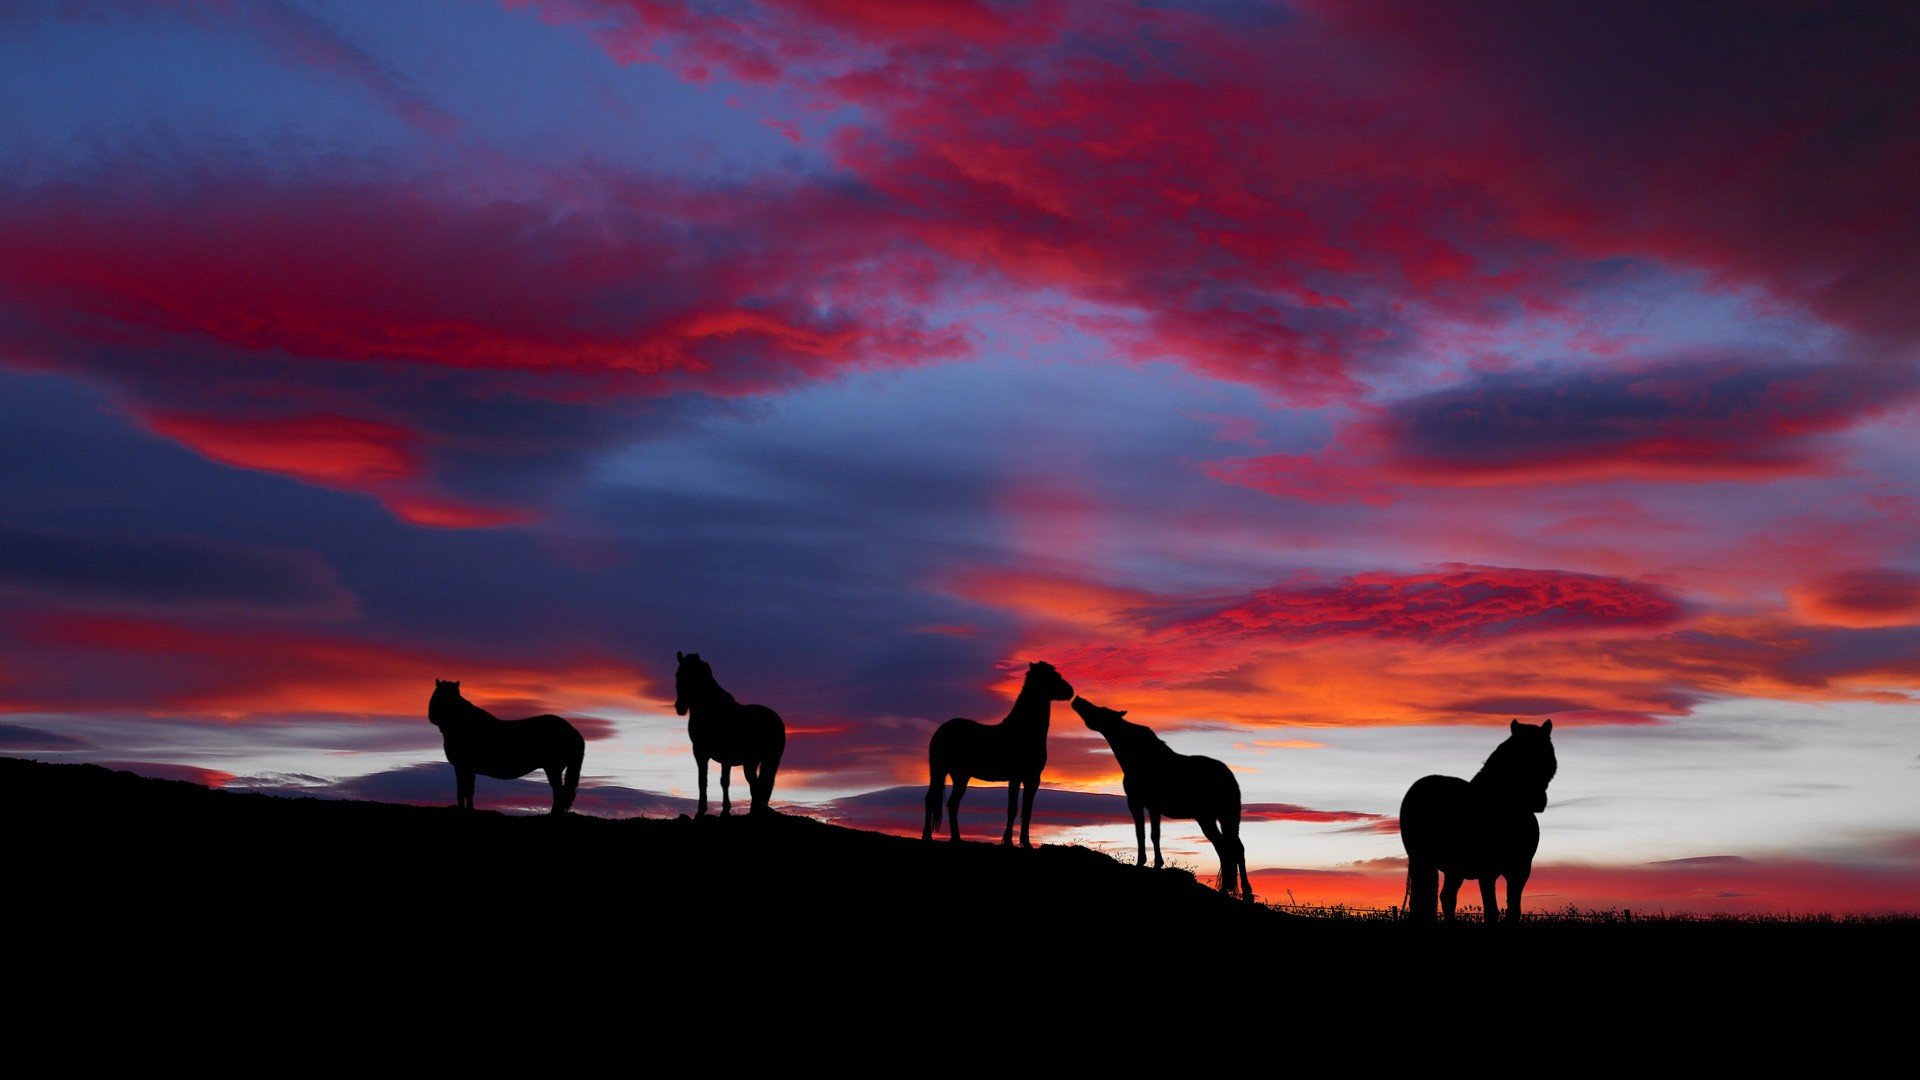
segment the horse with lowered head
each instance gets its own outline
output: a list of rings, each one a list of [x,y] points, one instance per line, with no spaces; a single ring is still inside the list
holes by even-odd
[[[1433,774],[1416,781],[1405,795],[1400,810],[1400,832],[1408,861],[1407,894],[1409,916],[1417,923],[1433,922],[1436,892],[1447,922],[1454,922],[1457,895],[1465,878],[1479,880],[1486,923],[1500,921],[1496,879],[1507,878],[1506,924],[1519,919],[1523,892],[1539,842],[1537,815],[1546,808],[1546,789],[1558,770],[1549,720],[1536,727],[1512,720],[1509,737],[1493,753],[1471,781]]]
[[[688,732],[698,767],[699,816],[708,814],[708,761],[718,762],[721,768],[722,815],[730,815],[730,776],[734,765],[740,765],[750,788],[752,814],[770,812],[770,798],[784,750],[787,733],[781,718],[772,708],[755,704],[742,705],[716,682],[711,666],[696,654],[677,654],[675,711],[689,717]]]
[[[926,797],[923,839],[931,839],[941,820],[942,797],[949,774],[953,781],[952,794],[945,800],[951,841],[959,842],[958,809],[971,778],[1008,782],[1008,812],[1003,844],[1012,844],[1014,815],[1019,811],[1022,846],[1030,848],[1029,830],[1035,795],[1045,766],[1051,702],[1072,699],[1074,691],[1049,662],[1031,662],[1021,690],[1003,722],[991,725],[965,718],[951,719],[937,728],[929,743],[929,789]]]
[[[1162,815],[1195,819],[1222,863],[1217,887],[1224,893],[1234,891],[1236,869],[1242,897],[1255,899],[1247,873],[1245,850],[1238,836],[1242,805],[1238,783],[1227,764],[1207,756],[1178,754],[1149,727],[1124,720],[1127,711],[1104,708],[1077,696],[1070,703],[1088,728],[1104,735],[1123,771],[1123,788],[1136,829],[1137,865],[1145,866],[1145,818],[1150,815],[1156,870],[1164,865],[1160,842]]]
[[[567,813],[575,799],[584,755],[584,737],[561,716],[546,714],[518,720],[501,720],[461,696],[459,681],[436,680],[428,708],[428,720],[441,729],[446,754],[456,773],[458,807],[472,810],[475,774],[501,779],[516,779],[543,768],[553,791],[552,814]]]

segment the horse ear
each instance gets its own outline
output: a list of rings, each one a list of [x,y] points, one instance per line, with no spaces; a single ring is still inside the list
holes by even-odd
[[[1510,733],[1517,735],[1521,730],[1521,722],[1516,718],[1510,722]]]
[[[1550,734],[1554,722],[1550,718],[1545,720],[1542,726],[1542,733]]]
[[[1116,716],[1124,718],[1128,714],[1128,710],[1116,710]]]

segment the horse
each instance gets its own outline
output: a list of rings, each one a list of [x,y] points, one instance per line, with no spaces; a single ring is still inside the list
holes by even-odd
[[[953,789],[946,801],[951,841],[960,841],[958,809],[971,778],[1008,782],[1008,817],[1002,843],[1011,846],[1015,813],[1019,809],[1022,847],[1031,848],[1029,831],[1034,799],[1045,764],[1051,702],[1072,699],[1074,691],[1049,662],[1033,662],[1029,667],[1021,690],[1007,716],[999,724],[985,724],[966,718],[954,718],[938,726],[929,743],[929,786],[922,840],[930,840],[941,819],[941,806],[947,775],[952,775]]]
[[[544,770],[553,792],[552,814],[566,814],[575,800],[584,756],[585,740],[573,725],[558,715],[546,714],[518,720],[501,720],[461,697],[459,681],[437,680],[427,709],[430,722],[441,729],[446,755],[456,771],[458,808],[472,811],[475,775],[480,774],[499,779],[517,779],[538,768]]]
[[[1409,916],[1417,923],[1433,922],[1436,891],[1447,923],[1453,922],[1457,895],[1464,879],[1479,879],[1486,923],[1499,922],[1497,878],[1507,878],[1506,924],[1518,922],[1522,895],[1538,845],[1539,829],[1535,815],[1546,808],[1546,790],[1558,768],[1551,740],[1552,719],[1537,726],[1511,721],[1509,737],[1495,749],[1472,780],[1431,774],[1413,783],[1400,807],[1400,834],[1408,858],[1407,896]],[[1440,874],[1445,874],[1445,888],[1438,887]]]
[[[1242,804],[1238,783],[1229,767],[1215,758],[1177,753],[1148,727],[1125,720],[1126,710],[1107,709],[1078,696],[1070,704],[1089,729],[1104,735],[1123,771],[1123,787],[1136,830],[1137,865],[1145,866],[1145,817],[1151,818],[1156,870],[1164,865],[1160,843],[1162,815],[1195,819],[1221,861],[1218,888],[1224,893],[1232,893],[1237,869],[1241,896],[1251,901],[1254,897],[1246,867],[1245,849],[1238,836]]]
[[[721,768],[722,815],[731,815],[730,779],[733,766],[741,766],[751,792],[750,813],[771,812],[770,798],[787,739],[783,721],[772,708],[755,704],[742,705],[716,682],[710,665],[697,654],[677,653],[676,696],[674,706],[677,714],[688,717],[688,732],[698,769],[700,803],[697,817],[708,814],[708,761],[718,762]]]

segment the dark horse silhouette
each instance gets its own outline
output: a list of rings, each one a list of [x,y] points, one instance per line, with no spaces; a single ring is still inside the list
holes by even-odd
[[[940,823],[942,798],[947,775],[953,776],[953,790],[946,802],[951,840],[959,841],[958,809],[971,778],[1008,782],[1008,817],[1002,844],[1011,844],[1016,808],[1020,812],[1021,846],[1030,848],[1029,830],[1035,794],[1045,765],[1051,702],[1073,698],[1074,690],[1048,662],[1030,663],[1023,686],[1008,715],[998,724],[990,725],[964,718],[951,719],[939,726],[929,743],[929,787],[922,839],[930,839]]]
[[[437,680],[428,707],[428,719],[441,729],[447,758],[456,771],[458,807],[472,810],[475,774],[501,779],[518,779],[537,768],[545,771],[553,792],[552,814],[566,813],[574,802],[584,755],[584,738],[565,718],[549,714],[505,722],[461,697],[458,681]]]
[[[1545,809],[1547,788],[1558,768],[1550,736],[1552,720],[1536,727],[1515,720],[1510,724],[1510,735],[1490,756],[1471,782],[1453,776],[1429,775],[1415,782],[1404,797],[1400,811],[1400,833],[1408,858],[1407,896],[1410,918],[1419,923],[1432,923],[1437,891],[1446,921],[1454,921],[1456,898],[1464,879],[1479,879],[1486,923],[1499,921],[1497,877],[1507,878],[1506,923],[1518,921],[1522,894],[1538,844],[1539,830],[1535,815]],[[1439,887],[1440,874],[1445,874],[1445,889]]]
[[[1161,815],[1195,819],[1220,858],[1219,890],[1233,892],[1236,869],[1242,897],[1254,899],[1247,872],[1244,847],[1238,836],[1242,802],[1237,781],[1226,764],[1211,757],[1176,753],[1150,728],[1124,720],[1127,711],[1104,708],[1078,696],[1071,703],[1087,727],[1105,736],[1123,770],[1123,788],[1136,829],[1137,865],[1145,865],[1145,817],[1150,816],[1156,868],[1164,866],[1160,846]]]
[[[751,813],[770,812],[770,797],[785,746],[786,730],[777,712],[763,705],[742,705],[716,682],[710,665],[697,654],[676,653],[679,663],[676,675],[675,712],[689,717],[688,731],[698,768],[700,806],[698,815],[708,813],[708,761],[719,762],[723,815],[730,815],[730,777],[733,766],[740,765],[750,788]]]

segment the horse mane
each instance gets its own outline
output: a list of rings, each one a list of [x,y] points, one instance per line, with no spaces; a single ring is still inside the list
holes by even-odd
[[[1172,748],[1151,727],[1122,719],[1115,720],[1121,734],[1130,742],[1130,748],[1136,748],[1150,753],[1162,751],[1171,752]]]
[[[718,703],[726,705],[738,705],[737,699],[720,685],[713,673],[711,664],[698,658],[697,654],[692,654],[689,658],[697,662],[698,685],[691,688],[703,695],[703,700],[709,698]]]
[[[1029,664],[1029,669],[1023,679],[1020,696],[1039,691],[1036,682],[1038,677],[1045,675],[1058,680],[1060,676],[1052,664],[1045,661],[1037,661]]]
[[[437,688],[429,703],[429,719],[438,724],[453,723],[498,722],[498,718],[489,712],[466,699],[458,690],[449,685]]]
[[[1496,747],[1473,778],[1471,783],[1502,791],[1532,791],[1536,774],[1541,789],[1551,782],[1557,772],[1557,759],[1551,752],[1551,743],[1516,735],[1510,736]],[[1542,746],[1548,751],[1544,756],[1536,751]],[[1538,775],[1543,764],[1545,775]]]

